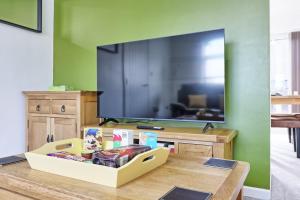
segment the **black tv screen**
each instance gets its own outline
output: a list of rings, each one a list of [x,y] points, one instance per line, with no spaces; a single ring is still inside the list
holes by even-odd
[[[224,29],[180,35],[167,37],[101,46],[97,48],[97,89],[102,92],[98,99],[98,117],[105,118],[119,118],[163,120],[199,120],[205,122],[224,122],[224,96],[225,84],[224,43]]]

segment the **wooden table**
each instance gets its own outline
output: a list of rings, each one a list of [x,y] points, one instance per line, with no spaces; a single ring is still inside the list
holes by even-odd
[[[242,190],[244,182],[248,174],[250,167],[248,163],[239,161],[236,167],[232,170],[207,167],[202,164],[207,160],[206,158],[195,160],[185,159],[178,157],[170,156],[167,163],[160,167],[137,179],[117,189],[56,175],[43,172],[31,169],[27,162],[18,163],[6,166],[0,167],[0,191],[1,199],[28,200],[34,199],[47,200],[51,199],[56,200],[74,200],[152,200],[157,200],[174,186],[178,186],[208,192],[213,192],[213,200],[225,200],[242,199]]]
[[[298,95],[296,96],[271,96],[271,101],[272,105],[284,104],[291,105],[300,105],[300,96]],[[291,124],[294,124],[292,128],[295,128],[296,132],[296,141],[294,141],[296,144],[297,158],[300,158],[300,150],[299,146],[300,142],[300,121],[299,123],[295,122],[291,122]]]
[[[299,104],[300,106],[300,96],[271,96],[271,102],[273,105],[278,104],[286,104],[295,105]]]

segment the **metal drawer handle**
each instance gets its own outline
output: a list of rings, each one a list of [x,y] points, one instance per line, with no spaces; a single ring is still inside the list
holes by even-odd
[[[54,142],[54,136],[52,134],[51,137],[50,142]]]
[[[50,143],[50,137],[51,136],[47,135],[47,143]]]
[[[65,112],[65,105],[62,105],[61,108],[61,112]]]
[[[40,105],[37,105],[36,107],[36,111],[40,111]]]

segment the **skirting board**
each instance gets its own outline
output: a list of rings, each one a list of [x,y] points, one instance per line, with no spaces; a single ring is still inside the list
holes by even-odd
[[[265,200],[269,200],[271,199],[271,195],[270,190],[258,188],[251,187],[245,186],[243,187],[244,191],[244,196],[260,199]]]

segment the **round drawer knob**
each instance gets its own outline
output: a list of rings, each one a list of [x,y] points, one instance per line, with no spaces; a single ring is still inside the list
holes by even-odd
[[[37,105],[36,107],[36,111],[40,111],[40,105]]]

